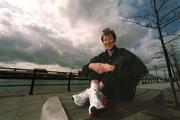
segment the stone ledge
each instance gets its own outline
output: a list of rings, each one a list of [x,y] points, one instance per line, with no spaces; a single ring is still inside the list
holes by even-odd
[[[124,119],[128,117],[132,116],[137,113],[140,112],[149,116],[152,116],[152,118],[156,118],[159,119],[159,118],[171,120],[172,116],[171,113],[168,112],[165,105],[165,101],[162,91],[157,90],[143,89],[137,89],[136,95],[134,99],[129,101],[111,101],[111,104],[102,112],[98,114],[93,118],[90,119],[93,120],[117,120]],[[89,105],[86,105],[82,107],[79,107],[74,104],[70,96],[65,98],[61,98],[61,101],[66,111],[69,118],[72,118],[72,120],[89,120],[90,118],[88,114],[88,109]]]
[[[68,118],[64,109],[60,101],[58,96],[53,96],[55,97],[50,97],[44,104],[42,108],[41,119],[39,120],[68,120]]]

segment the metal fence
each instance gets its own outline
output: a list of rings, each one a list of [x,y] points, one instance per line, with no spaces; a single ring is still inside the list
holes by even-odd
[[[34,93],[34,88],[38,86],[62,86],[62,85],[66,86],[67,91],[70,91],[72,85],[89,85],[88,80],[89,79],[80,77],[80,72],[76,73],[68,72],[50,71],[48,71],[45,69],[28,69],[12,68],[8,68],[0,67],[0,79],[6,81],[4,82],[8,84],[6,84],[0,84],[0,88],[5,87],[21,87],[25,86],[30,88],[29,89],[28,93],[29,95],[33,95]],[[9,84],[8,83],[9,80],[14,80],[12,79],[21,80],[30,80],[28,84]],[[45,84],[41,82],[39,83],[35,82],[37,81],[41,81],[39,80],[44,81],[44,80],[49,81],[57,80],[60,81],[68,81],[64,83],[51,83]],[[72,83],[72,81],[73,81],[77,80],[80,82]],[[87,82],[82,82],[85,81]]]

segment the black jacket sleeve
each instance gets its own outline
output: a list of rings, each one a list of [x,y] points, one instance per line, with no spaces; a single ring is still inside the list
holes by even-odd
[[[117,74],[117,75],[122,73],[125,69],[126,67],[130,65],[135,58],[136,56],[134,54],[127,50],[123,48],[122,48],[118,51],[120,51],[120,53],[116,60],[111,64],[114,65],[115,65],[115,71]]]

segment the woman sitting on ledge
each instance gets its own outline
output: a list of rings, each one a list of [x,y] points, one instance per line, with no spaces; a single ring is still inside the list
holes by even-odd
[[[114,31],[108,28],[107,28],[103,30],[103,33],[101,37],[101,40],[106,50],[97,56],[90,60],[90,61],[87,65],[83,66],[82,74],[86,77],[90,78],[91,82],[90,83],[90,88],[89,88],[82,92],[78,94],[76,94],[72,96],[75,104],[79,106],[83,106],[84,105],[89,101],[90,104],[89,109],[89,114],[90,116],[94,116],[97,112],[102,110],[106,107],[106,103],[105,100],[128,100],[132,99],[135,95],[136,87],[138,81],[139,76],[147,72],[147,70],[145,66],[141,61],[139,58],[129,51],[123,48],[119,48],[115,46],[116,40],[116,35]]]

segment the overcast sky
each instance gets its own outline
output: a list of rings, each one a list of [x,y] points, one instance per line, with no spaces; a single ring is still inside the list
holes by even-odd
[[[153,30],[140,27],[135,24],[122,22],[120,19],[132,16],[140,12],[142,12],[140,8],[146,7],[144,1],[146,0],[0,0],[0,66],[5,67],[30,68],[45,68],[48,70],[69,71],[72,69],[79,69],[90,60],[89,59],[103,51],[104,49],[100,39],[103,29],[107,27],[113,28],[117,35],[117,46],[127,48],[141,58],[151,71],[153,65],[157,65],[161,68],[165,67],[164,60],[160,59],[153,59],[155,53],[160,51],[160,41],[155,36],[158,34]],[[172,27],[175,33],[179,32],[180,27]]]

